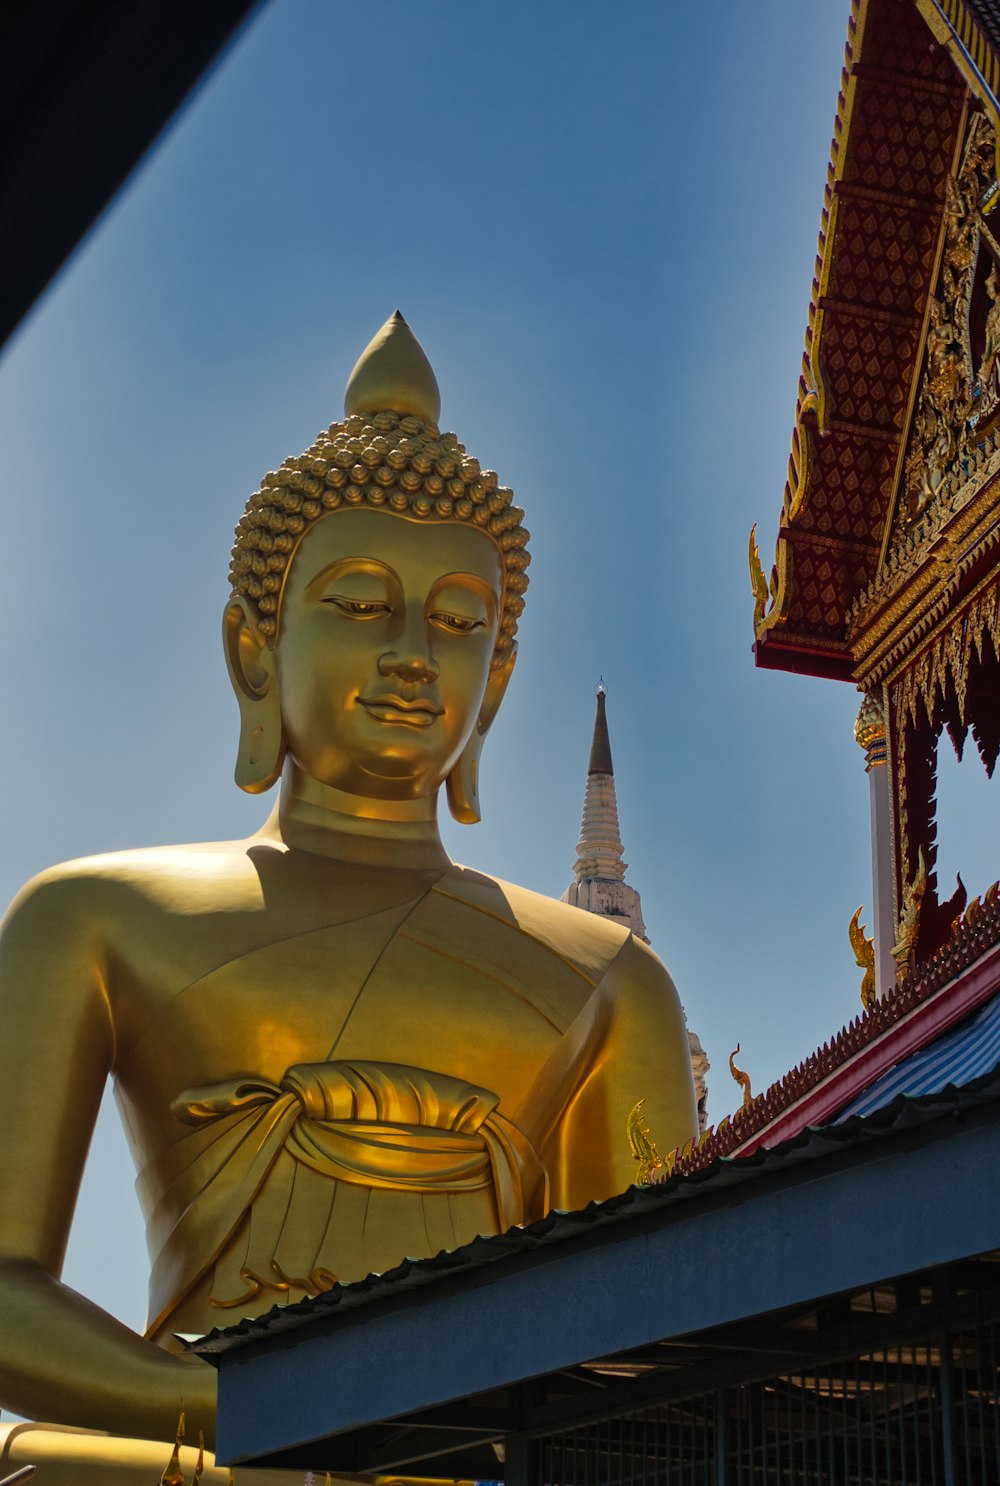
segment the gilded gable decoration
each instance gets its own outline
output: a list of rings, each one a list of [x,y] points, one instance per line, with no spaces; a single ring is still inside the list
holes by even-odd
[[[967,485],[974,449],[992,429],[1000,402],[1000,276],[994,241],[982,215],[1000,201],[994,170],[995,142],[993,127],[983,113],[972,117],[958,177],[946,181],[946,232],[939,285],[929,301],[923,377],[906,456],[901,523],[912,526],[938,496],[952,494],[957,486]],[[981,344],[974,346],[972,330],[973,294],[976,287],[987,303]]]

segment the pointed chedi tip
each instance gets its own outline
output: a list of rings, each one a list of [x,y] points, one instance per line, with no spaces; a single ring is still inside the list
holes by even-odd
[[[440,394],[436,378],[427,356],[398,309],[379,330],[362,353],[349,377],[344,398],[345,416],[392,411],[402,416],[413,415],[436,425],[440,415]]]
[[[597,707],[588,770],[588,775],[601,774],[613,776],[614,772],[606,714],[606,689],[602,681],[597,691]]]

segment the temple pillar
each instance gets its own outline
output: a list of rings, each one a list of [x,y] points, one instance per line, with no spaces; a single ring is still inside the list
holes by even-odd
[[[891,840],[889,778],[888,772],[885,716],[882,703],[870,693],[864,697],[854,728],[855,739],[864,752],[869,783],[872,865],[872,922],[875,958],[876,995],[880,1000],[892,992],[896,983],[896,970],[891,951],[896,939],[896,922],[893,897],[893,870]]]

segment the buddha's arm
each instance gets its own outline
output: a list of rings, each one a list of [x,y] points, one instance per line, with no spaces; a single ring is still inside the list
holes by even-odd
[[[637,1167],[631,1155],[626,1127],[629,1113],[638,1100],[645,1099],[642,1119],[663,1156],[698,1132],[697,1113],[686,1026],[677,992],[662,962],[649,948],[630,936],[604,976],[578,1032],[577,1055],[586,1070],[547,1143],[546,1162],[552,1178],[551,1202],[554,1207],[574,1209],[624,1191],[636,1179]]]
[[[56,877],[30,888],[13,907],[0,938],[0,1210],[0,1404],[29,1417],[166,1440],[172,1435],[182,1395],[195,1428],[214,1422],[214,1372],[205,1365],[186,1362],[162,1352],[59,1281],[71,1219],[93,1127],[114,1054],[114,1029],[108,994],[105,947],[89,886]]]

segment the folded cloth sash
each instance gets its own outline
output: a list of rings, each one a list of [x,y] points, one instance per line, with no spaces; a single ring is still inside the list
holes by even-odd
[[[192,1129],[138,1178],[150,1213],[149,1238],[154,1251],[150,1312],[152,1333],[204,1273],[214,1265],[211,1304],[221,1307],[244,1305],[267,1288],[314,1293],[332,1286],[341,1273],[337,1250],[358,1245],[346,1231],[335,1200],[337,1184],[409,1194],[481,1194],[475,1206],[483,1231],[501,1231],[536,1215],[545,1182],[543,1169],[523,1133],[497,1112],[498,1095],[447,1075],[403,1065],[368,1062],[333,1062],[291,1066],[279,1084],[260,1078],[243,1078],[188,1090],[172,1102],[173,1114]]]

